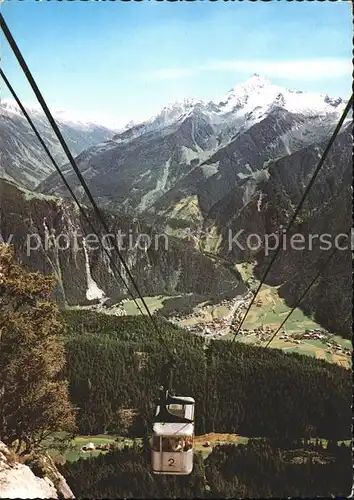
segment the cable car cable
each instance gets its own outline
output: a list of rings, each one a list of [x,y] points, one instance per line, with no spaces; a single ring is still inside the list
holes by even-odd
[[[273,340],[279,332],[283,326],[295,310],[301,302],[307,293],[319,277],[323,272],[331,260],[338,250],[338,247],[335,247],[334,251],[330,255],[323,264],[320,269],[301,295],[293,307],[281,323],[280,325],[271,338],[264,347],[268,347]],[[351,229],[346,233],[351,235]]]
[[[48,107],[23,57],[21,52],[14,39],[2,15],[0,13],[0,25],[11,48],[32,89],[36,96],[49,122],[78,178],[82,186],[94,209],[95,214],[103,226],[108,235],[110,232],[106,223],[83,177],[80,172],[72,155],[53,117],[50,112]],[[167,364],[173,372],[173,362],[176,356],[175,351],[171,351],[157,323],[153,317],[124,259],[115,242],[113,246],[128,275],[132,282],[134,287],[138,294],[152,324],[160,339],[160,342],[165,345],[168,359]],[[170,384],[165,378],[162,383],[171,389]],[[132,294],[135,303],[141,312],[141,309]],[[173,373],[169,377],[171,382]]]
[[[280,242],[275,251],[258,286],[246,311],[241,321],[238,326],[231,342],[234,342],[260,290],[264,282],[270,271],[270,270],[280,251],[284,236],[287,234],[294,223],[299,212],[318,174],[322,167],[333,144],[346,118],[353,103],[353,94],[352,94],[332,135],[325,149],[313,174],[304,192],[300,201],[297,206],[285,231],[281,233]]]
[[[108,227],[83,177],[80,172],[70,151],[53,117],[50,112],[42,95],[9,29],[6,24],[2,15],[0,13],[0,24],[7,40],[19,63],[49,122],[80,182],[84,190],[94,209],[96,216],[99,220],[107,233],[109,233]],[[163,340],[163,338],[157,324],[152,316],[146,303],[134,279],[117,246],[113,245],[144,306],[152,323]],[[193,449],[189,447],[188,463],[179,471],[171,472],[177,474],[190,474],[193,467]],[[194,402],[193,398],[185,398],[184,401],[171,397],[166,391],[166,399],[164,405],[166,411],[168,412],[167,406],[175,402],[181,401],[185,404],[194,406]],[[183,426],[187,423],[193,426],[189,433],[192,437],[194,433],[194,417],[190,419],[183,418]],[[176,421],[178,417],[171,414],[172,421]],[[153,471],[159,473],[167,473],[165,470]]]
[[[81,173],[78,168],[74,159],[56,123],[38,87],[24,59],[22,54],[13,37],[1,13],[0,14],[0,26],[15,56],[42,108],[52,128],[60,143],[86,194],[94,209],[96,216],[99,220],[104,228],[108,235],[110,232],[105,220],[92,195]],[[146,311],[156,330],[159,332],[159,328],[150,311],[122,255],[116,243],[114,241],[114,248],[118,255]],[[163,337],[160,332],[161,339]]]
[[[0,75],[11,93],[37,138],[57,171],[66,187],[73,198],[81,213],[99,240],[103,249],[110,260],[112,265],[130,294],[141,313],[145,317],[139,305],[122,275],[112,257],[103,244],[97,232],[82,206],[72,189],[65,178],[58,165],[48,148],[37,129],[27,112],[17,94],[1,68],[0,69]],[[116,275],[114,275],[116,279]]]

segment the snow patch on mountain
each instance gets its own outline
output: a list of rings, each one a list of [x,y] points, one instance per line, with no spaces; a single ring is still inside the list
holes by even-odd
[[[200,167],[202,171],[205,178],[208,178],[218,173],[219,163],[219,162],[216,163],[203,165]]]
[[[181,146],[180,150],[181,152],[181,163],[183,163],[183,162],[187,164],[192,163],[190,162],[194,160],[200,158],[200,153],[184,146]]]
[[[117,143],[121,143],[128,142],[141,136],[144,134],[151,132],[161,131],[167,127],[187,117],[189,113],[195,109],[199,105],[204,105],[203,101],[195,99],[187,98],[180,101],[176,101],[168,104],[158,113],[146,121],[138,123],[131,122],[131,126],[127,125],[122,133],[115,136],[114,139]]]
[[[245,116],[249,113],[254,113],[254,117],[260,118],[271,111],[275,107],[281,107],[292,113],[312,116],[325,115],[332,112],[340,112],[344,109],[345,104],[341,98],[332,98],[327,95],[311,92],[305,92],[289,90],[273,84],[263,76],[255,74],[244,83],[236,86],[220,99],[219,106],[224,112],[232,112]]]
[[[179,119],[184,115],[191,111],[199,104],[204,105],[203,101],[191,98],[187,98],[180,101],[173,102],[168,104],[155,116],[151,118],[150,123],[154,123],[155,125],[159,125],[166,126],[174,122]]]
[[[105,297],[105,293],[99,288],[97,284],[93,279],[91,275],[91,273],[88,255],[85,238],[83,238],[83,246],[85,257],[86,276],[87,280],[87,287],[86,298],[89,300],[102,299]]]
[[[151,204],[162,194],[167,190],[167,185],[170,167],[171,159],[169,159],[165,164],[161,175],[158,179],[156,185],[154,189],[150,191],[142,197],[139,207],[142,211],[148,209]]]
[[[51,174],[55,169],[43,148],[37,139],[18,105],[10,99],[5,99],[0,102],[0,127],[1,131],[0,144],[1,154],[0,177],[9,179],[21,186],[32,189],[36,188],[38,184]],[[53,114],[72,154],[76,156],[96,144],[102,144],[101,148],[107,148],[106,144],[101,143],[113,137],[114,131],[101,125],[76,118],[74,114],[59,110]],[[32,106],[25,107],[38,131],[45,141],[59,167],[68,162],[67,158],[48,121],[44,114],[38,107]]]

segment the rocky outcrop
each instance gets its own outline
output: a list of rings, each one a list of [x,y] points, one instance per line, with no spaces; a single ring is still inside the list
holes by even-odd
[[[44,456],[36,458],[36,467],[33,467],[34,462],[32,458],[32,465],[33,469],[29,466],[19,462],[14,454],[0,441],[0,498],[13,498],[34,499],[38,498],[43,499],[49,498],[50,499],[71,499],[75,498],[71,490],[63,477],[59,472],[50,458]]]

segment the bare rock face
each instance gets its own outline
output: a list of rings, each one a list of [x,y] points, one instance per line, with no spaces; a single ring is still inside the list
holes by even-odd
[[[36,457],[35,462],[36,466],[34,471],[30,466],[19,463],[16,459],[15,455],[0,441],[0,498],[44,499],[48,498],[53,499],[64,498],[66,499],[75,498],[65,479],[61,475],[56,468],[52,460],[48,457]]]

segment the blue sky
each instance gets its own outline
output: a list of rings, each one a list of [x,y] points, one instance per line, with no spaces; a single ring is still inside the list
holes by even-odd
[[[175,2],[146,0],[142,2],[80,1],[65,1],[5,0],[1,7],[2,13],[14,36],[48,104],[54,108],[66,108],[110,124],[122,124],[154,114],[167,103],[188,96],[206,99],[218,97],[256,72],[266,76],[274,83],[299,90],[317,91],[347,98],[351,91],[351,50],[352,24],[350,2],[288,2],[284,0],[267,2],[229,2],[217,1]],[[29,103],[36,102],[28,85],[6,43],[3,36],[0,42],[4,70],[23,100]],[[9,96],[1,87],[1,98]]]

